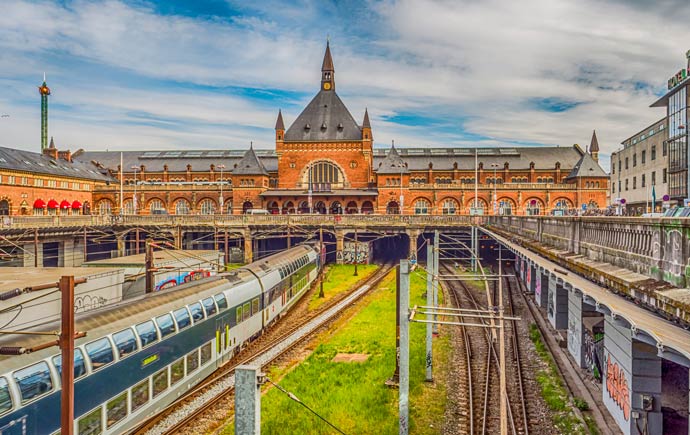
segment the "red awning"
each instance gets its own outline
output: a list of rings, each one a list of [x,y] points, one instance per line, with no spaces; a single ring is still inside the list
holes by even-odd
[[[40,199],[36,199],[33,205],[33,208],[37,209],[41,209],[46,207],[46,203],[42,200]]]
[[[47,206],[50,209],[55,209],[59,208],[59,206],[58,202],[53,199],[52,199],[48,201]]]
[[[77,200],[76,200],[72,202],[71,207],[73,209],[78,209],[82,208],[82,203],[81,203]]]
[[[69,209],[71,206],[70,202],[66,200],[63,200],[60,204],[60,209]]]

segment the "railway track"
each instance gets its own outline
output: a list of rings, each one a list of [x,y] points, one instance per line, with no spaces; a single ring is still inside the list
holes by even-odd
[[[264,367],[276,360],[331,321],[346,308],[373,288],[386,276],[394,265],[387,263],[357,287],[355,291],[341,294],[322,305],[317,311],[292,319],[293,323],[276,334],[265,333],[252,343],[246,349],[192,389],[170,406],[138,427],[133,433],[139,435],[145,434],[149,435],[180,434],[187,428],[201,419],[204,414],[226,399],[231,398],[234,393],[234,370],[238,365],[249,364]],[[302,297],[301,303],[308,303],[308,293]],[[278,327],[282,326],[279,322]]]
[[[499,433],[500,425],[498,410],[499,390],[499,369],[498,350],[490,328],[461,327],[461,339],[465,357],[459,363],[461,381],[468,385],[482,385],[481,393],[477,388],[468,387],[472,405],[468,411],[469,422],[462,418],[460,422],[465,428],[465,433],[472,435],[479,434],[483,435]],[[508,404],[507,411],[509,432],[515,435],[529,435],[529,422],[525,389],[523,378],[522,354],[516,320],[506,321],[506,333],[510,333],[510,344],[506,359]],[[457,307],[465,306],[470,309],[479,310],[495,305],[497,297],[496,285],[490,291],[490,304],[485,304],[485,298],[476,295],[461,281],[449,281],[451,297]],[[516,313],[513,298],[514,283],[508,278],[505,282],[504,302],[507,299],[508,305],[505,315],[511,317]],[[488,319],[471,318],[467,319],[460,317],[460,322],[467,323],[475,322],[490,323]],[[454,271],[445,263],[443,267],[449,274]]]

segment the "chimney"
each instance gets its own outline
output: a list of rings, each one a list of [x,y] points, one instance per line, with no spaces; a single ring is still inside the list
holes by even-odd
[[[57,156],[58,158],[66,161],[71,163],[72,161],[72,153],[69,151],[71,150],[66,150],[62,151],[57,151]]]

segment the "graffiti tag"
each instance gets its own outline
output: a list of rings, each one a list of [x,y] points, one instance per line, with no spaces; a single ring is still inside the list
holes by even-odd
[[[606,388],[610,397],[618,406],[623,412],[624,419],[628,422],[630,411],[630,401],[628,384],[622,369],[616,362],[612,362],[610,354],[607,358],[606,383]]]

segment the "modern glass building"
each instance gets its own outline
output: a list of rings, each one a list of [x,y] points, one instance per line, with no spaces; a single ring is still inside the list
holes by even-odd
[[[683,68],[668,80],[668,92],[662,97],[652,104],[651,107],[663,107],[667,108],[668,128],[668,138],[664,146],[668,148],[669,165],[668,170],[669,183],[668,190],[671,199],[681,204],[687,199],[690,200],[690,193],[688,189],[690,182],[689,161],[690,154],[688,150],[688,89],[690,82],[688,75],[688,69],[690,69],[690,49],[686,54],[688,61],[688,68]]]

